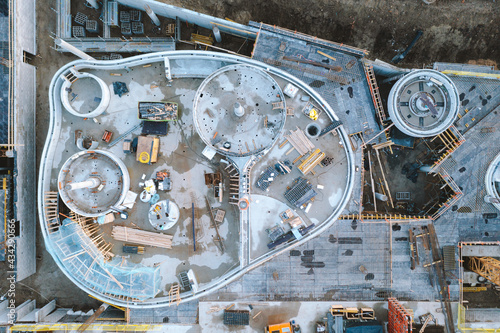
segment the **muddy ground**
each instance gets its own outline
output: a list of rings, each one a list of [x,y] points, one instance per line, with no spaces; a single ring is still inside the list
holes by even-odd
[[[500,1],[492,0],[437,0],[434,4],[428,5],[421,0],[270,0],[256,0],[252,1],[240,0],[159,0],[164,2],[223,18],[228,18],[245,24],[250,20],[273,24],[326,39],[347,44],[370,51],[369,58],[389,61],[400,51],[404,50],[414,37],[419,29],[423,31],[423,35],[406,59],[399,64],[403,66],[420,67],[436,62],[453,62],[464,63],[470,60],[490,59],[498,63],[500,59],[500,49],[497,44],[500,39],[500,25],[498,19],[500,12]]]
[[[370,52],[369,58],[389,61],[409,44],[419,28],[424,31],[423,36],[409,55],[400,65],[406,67],[422,67],[435,61],[452,62],[466,62],[470,60],[487,59],[500,62],[500,50],[497,46],[500,36],[500,27],[498,21],[500,3],[490,0],[438,0],[434,5],[426,5],[420,0],[342,0],[338,1],[286,0],[220,0],[181,0],[161,1],[223,18],[229,18],[244,24],[250,20],[274,24],[330,40],[366,49]],[[50,8],[56,8],[56,0],[37,1],[37,44],[39,56],[33,61],[37,68],[37,159],[40,159],[48,126],[48,88],[53,75],[63,65],[76,58],[71,55],[58,53],[52,49],[53,41],[49,35],[56,30],[56,13]],[[36,299],[38,307],[44,305],[50,299],[57,297],[59,306],[85,310],[98,306],[98,302],[90,298],[63,275],[44,248],[43,240],[38,229],[37,260],[37,273],[18,284],[18,300]]]

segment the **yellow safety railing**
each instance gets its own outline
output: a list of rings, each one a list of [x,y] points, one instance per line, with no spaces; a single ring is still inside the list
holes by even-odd
[[[461,71],[445,70],[441,73],[450,75],[461,76],[476,77],[485,78],[496,79],[500,79],[500,74],[475,72]]]
[[[131,324],[91,324],[86,330],[90,332],[93,331],[97,331],[130,332],[144,332],[161,331],[165,329],[165,325],[155,325],[139,324],[135,325]],[[70,332],[78,330],[82,323],[56,323],[54,324],[17,324],[10,327],[10,332],[17,331],[39,332],[44,331],[57,331]]]
[[[465,307],[461,304],[458,304],[458,310],[457,327],[460,332],[465,333],[474,332],[478,332],[496,333],[500,332],[500,327],[494,328],[481,328],[473,327],[475,328],[467,327],[466,326],[467,324],[465,320],[465,315],[466,311]]]

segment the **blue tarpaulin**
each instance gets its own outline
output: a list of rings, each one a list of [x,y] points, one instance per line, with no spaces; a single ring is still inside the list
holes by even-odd
[[[377,320],[373,320],[363,321],[364,322],[346,320],[345,323],[345,333],[382,333],[384,332],[383,327]]]

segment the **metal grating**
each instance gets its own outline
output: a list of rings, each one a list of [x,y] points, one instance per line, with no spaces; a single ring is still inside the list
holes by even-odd
[[[121,33],[124,35],[130,35],[132,34],[131,29],[131,23],[129,22],[125,22],[121,24]]]
[[[86,35],[85,28],[82,26],[74,26],[73,25],[72,30],[73,37],[79,38],[82,37],[86,37]]]
[[[86,23],[86,29],[88,32],[97,33],[99,32],[99,29],[98,22],[94,20],[87,20]]]
[[[297,177],[293,182],[291,186],[284,194],[285,198],[294,206],[298,208],[316,196],[318,194],[312,188],[312,186],[307,179],[301,177]]]
[[[76,17],[75,15],[74,21],[79,24],[84,26],[85,25],[87,20],[88,20],[88,16],[80,12],[77,12]]]
[[[397,201],[401,201],[405,200],[406,201],[411,199],[411,193],[409,192],[396,192],[396,199]]]
[[[142,15],[141,11],[137,10],[131,10],[130,13],[130,20],[134,22],[138,22],[141,21]]]
[[[450,246],[443,246],[443,255],[444,267],[445,271],[451,271],[456,269],[456,263],[455,246],[454,246],[448,245]]]
[[[144,27],[143,23],[139,22],[132,22],[132,32],[135,34],[144,34]]]
[[[224,312],[224,316],[223,321],[225,325],[238,325],[240,326],[245,325],[249,325],[249,319],[250,315],[249,311],[235,310],[225,310]]]
[[[129,22],[131,21],[130,14],[128,11],[120,11],[119,18],[120,22]]]

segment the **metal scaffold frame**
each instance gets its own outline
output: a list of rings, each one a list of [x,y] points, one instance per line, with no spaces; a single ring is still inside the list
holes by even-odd
[[[107,332],[111,331],[116,332],[143,332],[162,331],[163,325],[133,324],[91,324],[86,329],[87,332],[96,331]],[[11,327],[10,326],[10,331],[19,331],[42,332],[52,331],[69,332],[75,332],[82,324],[80,323],[57,323],[53,324],[17,324]]]
[[[460,332],[465,333],[472,332],[495,333],[500,332],[500,328],[488,328],[468,327],[469,324],[466,320],[466,314],[467,308],[463,305],[464,297],[463,299],[464,288],[463,284],[464,280],[464,258],[461,250],[460,250],[459,269],[459,287],[460,291],[459,296],[459,300],[457,318],[457,327]],[[500,241],[492,242],[479,242],[476,241],[472,242],[458,242],[458,248],[460,249],[464,246],[482,246],[487,245],[494,246],[500,246]]]
[[[388,301],[389,312],[388,313],[388,333],[403,333],[412,332],[412,317],[408,311],[398,302],[396,298],[389,298]]]
[[[490,257],[472,257],[470,263],[470,267],[472,271],[473,271],[497,285],[500,286],[500,261]]]

